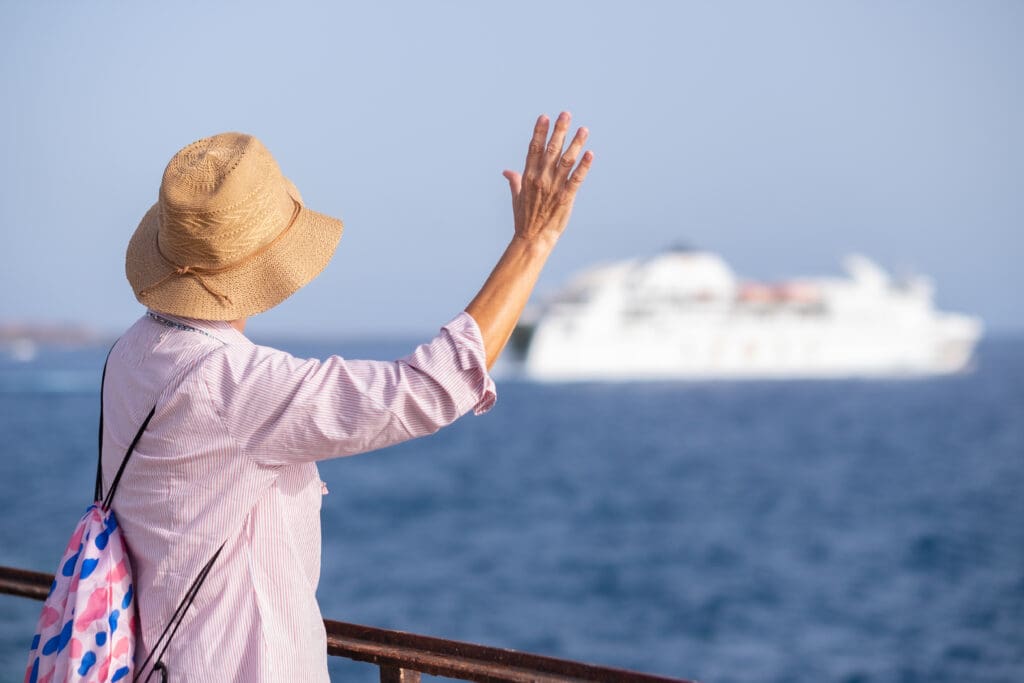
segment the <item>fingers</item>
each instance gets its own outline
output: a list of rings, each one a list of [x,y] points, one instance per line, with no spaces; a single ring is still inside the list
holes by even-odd
[[[513,202],[515,201],[521,191],[522,177],[519,173],[509,170],[505,170],[502,175],[508,180],[512,196]]]
[[[594,155],[588,151],[577,166],[577,162],[589,135],[588,128],[580,127],[563,153],[566,136],[570,128],[571,118],[570,112],[562,111],[557,118],[548,141],[548,133],[551,128],[549,118],[543,114],[537,119],[529,147],[524,171],[521,176],[510,171],[504,173],[510,184],[514,199],[518,196],[525,178],[527,182],[534,184],[543,183],[545,178],[555,182],[555,187],[563,186],[562,194],[574,195],[586,176]]]
[[[577,131],[568,148],[562,156],[559,162],[564,176],[568,175],[575,164],[582,148],[588,138],[589,132],[585,127],[581,127]]]
[[[573,195],[585,179],[590,168],[593,158],[593,152],[588,150],[583,156],[579,164],[568,179],[567,188]]]
[[[542,114],[537,119],[531,141],[529,145],[524,172],[528,174],[539,170],[543,161],[543,156],[549,128],[549,120],[547,115]]]
[[[566,134],[569,128],[571,120],[571,116],[568,112],[562,111],[557,118],[551,138],[545,150],[548,157],[557,159],[561,155]]]

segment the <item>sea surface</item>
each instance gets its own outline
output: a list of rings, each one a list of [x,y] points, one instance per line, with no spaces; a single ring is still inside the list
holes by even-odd
[[[322,463],[321,474],[331,490],[323,506],[324,554],[319,595],[324,614],[331,618],[717,683],[813,682],[1024,681],[1024,338],[985,340],[971,374],[926,380],[734,383],[540,384],[500,381],[498,403],[489,415],[464,418],[435,436],[375,453]],[[73,350],[42,349],[35,359],[18,361],[0,353],[0,564],[53,572],[72,527],[92,495],[99,377],[105,347]],[[20,681],[40,602],[0,595],[0,681]],[[297,354],[389,358],[412,348],[400,342],[289,343],[283,345]],[[376,668],[332,658],[333,680],[377,681]]]

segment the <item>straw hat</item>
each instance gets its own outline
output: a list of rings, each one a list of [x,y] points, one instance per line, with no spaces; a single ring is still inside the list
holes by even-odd
[[[238,133],[225,133],[196,141],[173,156],[164,173],[157,203],[148,211],[129,242],[126,257],[126,274],[138,300],[153,310],[179,316],[211,320],[233,320],[262,312],[280,303],[319,274],[332,257],[342,233],[343,222],[305,208],[296,187],[284,177],[270,152],[254,137]]]

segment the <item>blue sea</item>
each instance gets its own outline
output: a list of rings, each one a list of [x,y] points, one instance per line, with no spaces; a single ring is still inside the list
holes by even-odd
[[[489,415],[464,418],[435,436],[378,452],[321,464],[330,492],[323,507],[324,555],[319,597],[326,617],[716,683],[813,682],[1024,681],[1024,338],[983,341],[971,374],[929,380],[732,383],[566,384],[499,383],[499,402]],[[45,349],[28,363],[0,356],[0,563],[53,572],[69,532],[92,495],[99,377],[105,347],[73,350]],[[0,595],[0,680],[21,681],[28,644],[41,603]],[[300,354],[387,358],[412,348],[400,342],[282,343]],[[377,668],[331,658],[333,680],[377,681]]]

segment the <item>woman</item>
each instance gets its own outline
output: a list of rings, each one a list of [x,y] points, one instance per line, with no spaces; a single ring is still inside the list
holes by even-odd
[[[243,335],[246,318],[275,306],[317,275],[331,257],[341,235],[341,222],[308,209],[265,148],[249,135],[223,134],[195,142],[174,156],[165,171],[157,204],[143,218],[128,247],[125,270],[138,300],[149,309],[112,349],[105,376],[102,464],[105,488],[147,414],[156,407],[125,473],[113,505],[130,551],[138,602],[136,672],[144,679],[159,659],[178,681],[328,681],[324,629],[315,596],[320,564],[319,508],[323,488],[315,463],[319,460],[363,452],[431,433],[469,411],[486,412],[496,399],[489,370],[508,340],[544,264],[569,220],[575,195],[591,164],[592,153],[581,154],[588,132],[581,127],[566,146],[571,117],[562,112],[550,133],[548,117],[537,119],[523,174],[505,171],[513,197],[515,234],[476,298],[437,337],[397,363],[299,359],[277,350],[254,345]],[[163,655],[176,609],[185,615]],[[203,574],[207,576],[192,598],[186,597]]]

